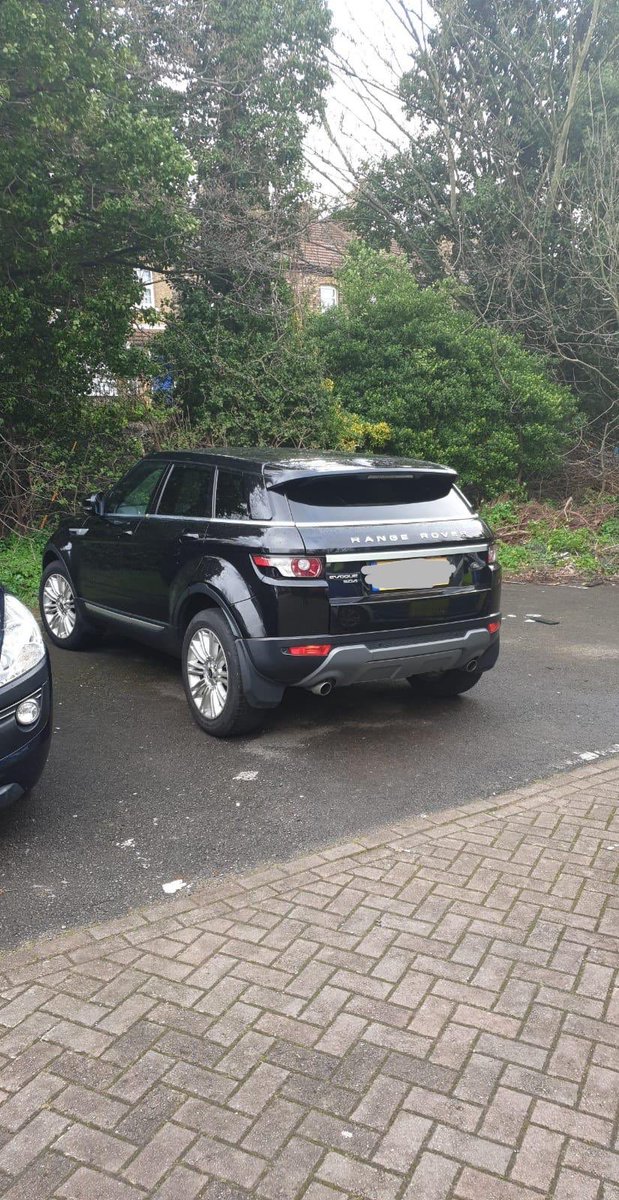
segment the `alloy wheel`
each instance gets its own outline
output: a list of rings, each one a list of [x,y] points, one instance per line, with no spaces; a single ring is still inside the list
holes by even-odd
[[[224,709],[228,695],[228,664],[224,650],[215,633],[207,628],[197,630],[191,639],[187,651],[187,677],[191,696],[196,706],[205,718],[213,720],[220,716]]]
[[[75,629],[77,617],[74,594],[70,584],[63,575],[54,573],[48,576],[43,587],[42,606],[46,622],[52,634],[60,640],[69,638]]]

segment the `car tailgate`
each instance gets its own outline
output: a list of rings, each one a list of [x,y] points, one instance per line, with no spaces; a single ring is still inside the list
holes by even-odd
[[[369,551],[327,554],[326,559],[326,574],[329,590],[330,614],[330,631],[334,633],[396,629],[455,621],[487,614],[493,576],[488,563],[487,541],[475,544],[383,551],[379,548]]]

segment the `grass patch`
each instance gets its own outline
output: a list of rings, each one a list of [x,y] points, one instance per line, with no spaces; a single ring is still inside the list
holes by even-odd
[[[31,607],[36,605],[41,574],[41,563],[42,551],[48,537],[46,533],[36,533],[28,537],[13,535],[0,541],[0,581],[7,591],[12,593],[25,603]]]
[[[520,504],[506,497],[482,507],[482,515],[496,534],[498,554],[506,579],[591,582],[597,580],[619,578],[619,496],[602,496],[586,499],[575,506],[570,499],[563,505],[550,502],[531,501]]]

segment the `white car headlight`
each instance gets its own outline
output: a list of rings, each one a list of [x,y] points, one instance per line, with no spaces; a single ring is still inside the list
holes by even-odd
[[[32,613],[12,595],[5,595],[4,605],[5,611],[4,633],[0,655],[0,686],[9,683],[27,672],[43,660],[45,656],[45,647],[39,627]]]

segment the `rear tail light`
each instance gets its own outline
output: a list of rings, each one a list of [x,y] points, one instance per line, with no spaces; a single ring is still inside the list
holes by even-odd
[[[488,556],[487,558],[488,564],[494,564],[497,560],[496,544],[490,544],[488,548]]]
[[[261,569],[273,570],[286,578],[309,579],[317,579],[322,577],[324,573],[324,560],[315,556],[298,556],[262,555],[252,555],[253,564]]]
[[[330,652],[332,648],[332,644],[304,644],[289,647],[286,652],[290,655],[295,656],[305,656],[326,657]]]
[[[501,624],[500,618],[496,620],[490,621],[487,625],[487,629],[490,634],[494,634],[499,632]]]

